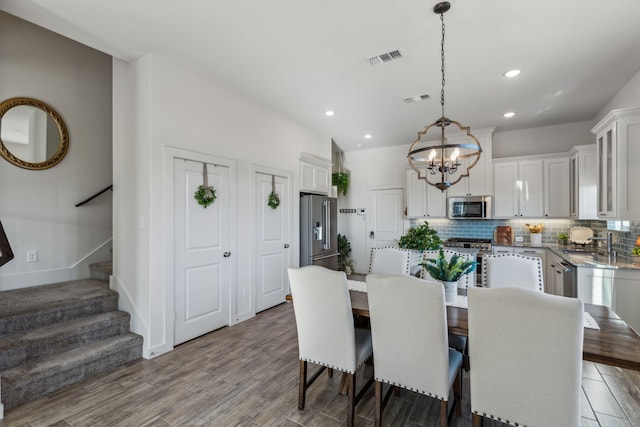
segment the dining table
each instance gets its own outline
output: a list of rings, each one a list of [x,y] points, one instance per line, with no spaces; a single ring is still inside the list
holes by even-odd
[[[585,328],[583,342],[583,360],[640,371],[640,335],[612,310],[605,306],[584,303],[584,309],[596,322],[600,329]],[[465,336],[468,336],[468,312],[467,308],[447,305],[447,321],[449,333]],[[349,290],[353,314],[369,318],[369,306],[366,292]],[[291,295],[287,295],[287,300],[292,301]]]

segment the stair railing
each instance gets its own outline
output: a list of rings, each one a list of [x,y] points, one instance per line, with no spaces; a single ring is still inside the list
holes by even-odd
[[[0,220],[0,266],[5,264],[14,258],[14,255],[7,237],[1,222]]]
[[[76,204],[75,207],[79,207],[90,202],[91,201],[104,193],[110,190],[113,191],[113,185],[111,185],[93,195],[86,199]]]

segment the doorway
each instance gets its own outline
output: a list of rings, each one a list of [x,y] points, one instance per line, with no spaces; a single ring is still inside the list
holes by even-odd
[[[231,268],[230,255],[230,225],[231,209],[230,204],[231,176],[229,166],[207,161],[197,161],[174,157],[173,162],[174,181],[173,186],[173,203],[174,227],[173,240],[174,246],[173,269],[175,321],[174,326],[174,346],[229,324]],[[206,163],[208,185],[215,188],[215,201],[205,208],[195,200],[194,195],[199,186],[203,184],[203,170]]]
[[[367,257],[369,257],[372,248],[387,246],[397,246],[398,241],[404,232],[404,190],[401,188],[392,188],[390,189],[373,189],[369,190],[367,200]]]
[[[256,313],[284,302],[289,289],[287,269],[291,264],[292,203],[290,185],[290,178],[285,171],[272,171],[263,168],[259,171],[256,171],[254,180],[256,217],[256,262],[255,266],[256,278]],[[273,191],[278,197],[279,203],[270,206],[268,202]]]

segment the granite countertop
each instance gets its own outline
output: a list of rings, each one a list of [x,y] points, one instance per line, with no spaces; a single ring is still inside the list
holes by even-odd
[[[549,249],[562,258],[570,263],[579,267],[614,269],[623,269],[640,270],[640,262],[633,260],[630,255],[624,254],[620,254],[615,258],[611,257],[605,253],[591,252],[588,247],[584,252],[572,250],[572,246],[554,244],[532,245],[528,243],[519,243],[510,245],[494,245],[497,246],[535,248],[544,248]]]

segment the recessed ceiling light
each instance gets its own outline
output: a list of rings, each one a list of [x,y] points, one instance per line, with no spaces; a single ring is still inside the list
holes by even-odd
[[[331,110],[327,110],[326,112],[325,110],[325,115],[330,117],[333,116],[334,116],[335,112]]]
[[[506,77],[512,78],[518,76],[521,72],[521,71],[517,69],[513,69],[508,71],[503,74]]]
[[[361,143],[357,144],[358,149],[359,148],[362,148],[364,146],[362,145],[364,144]]]
[[[372,135],[370,134],[365,134],[364,137],[366,139],[371,139],[372,137]]]
[[[505,112],[503,116],[506,118],[511,118],[516,115],[515,114],[514,112],[507,112],[506,114]]]

